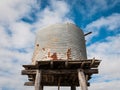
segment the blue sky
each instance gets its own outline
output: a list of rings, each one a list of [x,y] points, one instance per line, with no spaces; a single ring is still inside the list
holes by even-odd
[[[33,54],[36,32],[44,27],[57,23],[66,23],[68,22],[76,24],[79,27],[84,31],[84,33],[91,31],[93,32],[92,34],[86,37],[87,42],[86,42],[88,58],[92,58],[94,57],[98,59],[101,59],[102,61],[99,67],[99,73],[98,75],[94,75],[92,79],[90,80],[91,84],[91,85],[88,90],[114,90],[119,90],[120,88],[120,72],[119,68],[120,58],[120,0],[1,0],[0,3],[0,37],[1,35],[0,45],[0,90],[34,90],[34,88],[32,87],[26,87],[23,85],[26,80],[27,82],[27,76],[23,76],[21,75],[22,65],[25,64],[31,64],[31,59]],[[55,87],[51,88],[45,87],[45,90],[55,90]],[[62,88],[62,90],[67,90],[66,88]],[[79,88],[76,89],[79,90]]]

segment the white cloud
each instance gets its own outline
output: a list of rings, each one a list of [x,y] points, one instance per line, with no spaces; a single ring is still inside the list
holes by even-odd
[[[21,17],[26,16],[31,12],[32,6],[35,6],[33,7],[38,8],[38,4],[37,6],[36,2],[37,4],[36,0],[29,0],[31,1],[27,0],[8,0],[10,1],[6,0],[2,0],[1,2],[0,0],[0,23],[6,24],[10,24],[10,23],[20,19]]]
[[[109,87],[114,87],[115,90],[120,90],[117,88],[120,88],[119,84],[115,84],[118,83],[120,83],[119,78],[120,80],[120,72],[119,68],[120,58],[119,60],[120,56],[120,41],[119,43],[120,38],[120,34],[117,34],[119,35],[107,37],[105,41],[106,42],[99,42],[98,40],[98,42],[91,45],[87,47],[88,53],[89,58],[96,57],[97,59],[101,59],[102,61],[99,67],[99,71],[100,71],[99,75],[96,75],[101,78],[96,78],[96,82],[92,84],[94,85],[90,87],[91,89],[92,90],[97,90],[95,89],[99,90],[104,89],[111,90],[113,89]],[[108,82],[106,81],[107,79],[108,81]]]
[[[12,32],[11,43],[12,43],[14,47],[18,48],[22,48],[29,47],[34,44],[34,42],[35,38],[34,33],[33,33],[30,31],[32,27],[30,27],[32,26],[28,24],[23,22],[17,22],[13,24],[12,24],[10,28],[10,29],[13,33]]]
[[[81,0],[77,1],[79,0],[74,1],[76,0],[71,1],[73,2],[71,6],[71,10],[73,7],[77,7],[76,8],[83,17],[85,20],[86,16],[87,18],[91,18],[91,16],[96,14],[97,13],[102,12],[108,10],[109,10],[120,3],[120,1],[118,0],[83,0],[85,1]]]
[[[0,42],[1,46],[0,47],[15,48],[23,48],[32,46],[34,44],[34,40],[35,38],[34,33],[33,33],[29,30],[31,30],[31,25],[28,24],[23,22],[15,22],[13,23],[9,26],[7,28],[2,26],[1,27],[0,35],[3,36],[0,38],[2,38]],[[10,30],[8,31],[12,34],[9,34],[7,30]]]
[[[21,18],[27,15],[29,16],[29,14],[32,8],[32,5],[36,4],[34,0],[28,1],[30,0],[2,0],[4,1],[0,1],[0,34],[1,38],[0,43],[0,79],[1,80],[0,85],[0,89],[3,90],[4,86],[5,87],[10,90],[10,89],[21,90],[30,90],[30,89],[23,86],[25,79],[25,77],[21,76],[22,65],[23,63],[26,64],[30,63],[32,55],[33,49],[34,35],[35,34],[30,31],[32,29],[30,24],[28,24],[24,22],[20,21],[20,17]],[[25,49],[26,53],[20,52],[16,49]]]
[[[86,26],[87,31],[88,30],[92,30],[93,28],[94,32],[96,28],[96,30],[98,30],[103,27],[106,27],[108,31],[109,30],[115,30],[119,28],[120,28],[120,21],[119,23],[120,19],[120,14],[113,14],[110,16],[106,17],[102,17],[99,19],[95,21],[94,21]],[[95,28],[95,29],[94,29],[94,28]]]
[[[4,48],[0,48],[0,60],[1,58],[0,63],[0,80],[1,80],[0,84],[0,88],[2,88],[2,90],[3,90],[3,86],[4,87],[8,88],[8,90],[11,88],[17,90],[25,89],[25,90],[29,89],[28,90],[30,89],[23,86],[25,80],[26,81],[27,81],[27,77],[23,76],[21,76],[21,71],[23,68],[22,69],[22,64],[29,64],[31,60],[32,52],[31,50],[28,50],[28,53],[21,53],[16,50],[16,51],[11,50]],[[17,86],[19,87],[16,87]]]
[[[120,81],[113,81],[109,82],[104,82],[91,84],[91,85],[89,89],[90,90],[119,90],[120,88],[119,84],[120,86]]]
[[[86,26],[84,30],[86,31],[84,32],[87,32],[92,31],[93,33],[91,35],[87,36],[88,41],[91,41],[89,40],[95,36],[99,35],[100,30],[102,30],[102,28],[106,28],[104,29],[109,32],[109,31],[118,32],[120,28],[120,21],[119,23],[120,19],[120,14],[116,14],[118,13],[114,14],[113,14],[107,17],[100,17],[102,18],[98,19],[97,20],[92,22]]]
[[[51,25],[51,24],[60,23],[73,22],[72,20],[71,20],[67,17],[65,16],[69,13],[67,12],[71,12],[68,10],[70,10],[68,5],[66,5],[68,4],[63,1],[51,0],[50,1],[50,3],[51,5],[47,7],[39,13],[37,14],[38,18],[38,20],[35,24],[35,28],[36,26],[38,30],[39,29],[43,27]]]
[[[120,34],[117,35],[112,37],[107,37],[105,42],[101,42],[95,43],[89,46],[88,45],[87,51],[88,49],[88,56],[91,57],[95,56],[97,58],[103,59],[103,60],[100,67],[102,71],[101,73],[103,74],[107,74],[111,73],[116,74],[115,72],[117,72],[117,69],[119,66],[120,59],[117,58],[120,58],[120,41],[119,43],[120,38]]]
[[[0,43],[0,47],[7,46],[9,45],[7,44],[11,42],[7,39],[10,37],[6,34],[5,29],[4,27],[0,26],[0,34],[1,38]]]

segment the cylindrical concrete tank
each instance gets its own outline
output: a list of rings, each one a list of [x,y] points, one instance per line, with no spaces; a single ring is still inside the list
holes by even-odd
[[[35,63],[37,61],[54,60],[74,60],[87,59],[86,50],[84,35],[83,31],[79,28],[73,24],[69,23],[65,24],[56,24],[40,30],[38,31],[35,44],[35,48],[33,56],[33,58],[32,62]]]

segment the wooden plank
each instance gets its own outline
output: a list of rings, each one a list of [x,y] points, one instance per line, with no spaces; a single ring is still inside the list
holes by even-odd
[[[77,73],[77,70],[71,69],[66,70],[68,69],[58,70],[46,69],[48,70],[42,70],[43,72],[43,74],[68,74]],[[22,75],[35,75],[36,74],[36,70],[22,70]],[[98,73],[98,69],[86,69],[85,68],[84,73],[89,74],[97,74]]]
[[[77,74],[77,70],[65,70],[67,69],[61,70],[53,70],[49,69],[47,70],[42,70],[43,74],[44,75],[48,75],[46,74],[51,75],[55,75],[59,74],[60,75],[65,74],[63,75],[70,74]],[[35,75],[36,74],[36,70],[22,70],[22,75]],[[97,74],[98,73],[98,69],[87,69],[83,71],[85,72],[83,73],[88,74]]]
[[[85,76],[83,70],[78,69],[78,74],[79,84],[81,88],[81,90],[88,90],[86,81]]]
[[[74,83],[65,83],[61,82],[60,86],[73,86],[74,85],[79,86],[79,84],[77,83],[72,84]],[[41,84],[44,84],[46,86],[58,86],[58,84],[56,83],[50,83],[44,82]],[[25,82],[25,84],[23,85],[28,86],[34,86],[34,82],[30,81],[32,82]],[[89,84],[91,83],[87,83],[87,86],[91,85]]]
[[[70,83],[72,82],[66,83],[62,82],[61,81],[60,86],[73,86],[71,85],[79,86],[79,83]],[[51,82],[53,83],[47,82],[43,82],[41,83],[45,86],[58,86],[58,83],[56,82]]]
[[[34,82],[30,81],[32,82],[25,82],[24,85],[27,86],[34,86]]]
[[[23,75],[36,74],[36,70],[22,70],[21,74]]]
[[[72,69],[72,67],[68,67],[69,65],[73,65],[71,66],[76,65],[74,66],[78,65],[80,67],[76,67],[76,69],[83,67],[86,68],[84,67],[89,68],[87,67],[92,68],[97,68],[99,65],[101,61],[102,60],[98,60],[94,59],[95,60],[91,59],[89,60],[75,60],[69,61],[71,60],[64,60],[50,61],[38,61],[36,65],[23,65],[23,66],[26,70],[33,69],[38,69],[40,66],[40,69],[44,69],[55,68],[63,68],[61,69],[65,68],[69,68]],[[58,66],[55,65],[58,64]],[[65,62],[67,61],[67,63]]]
[[[21,65],[26,69],[37,69],[37,66],[35,65]]]
[[[46,69],[48,70],[42,70],[43,74],[68,74],[77,73],[77,72],[76,68],[75,70],[71,69],[66,70],[68,69],[56,70]],[[97,74],[98,73],[98,69],[86,69],[85,68],[84,73],[89,74]]]
[[[93,59],[90,59],[86,60],[57,60],[55,61],[54,59],[53,64],[54,62],[57,63],[55,62],[62,63],[68,61],[68,63],[72,64],[76,63],[75,64],[84,62],[87,63],[91,63]],[[46,64],[48,64],[52,61],[37,61],[39,65]],[[97,62],[100,62],[101,60],[94,59],[96,63]]]

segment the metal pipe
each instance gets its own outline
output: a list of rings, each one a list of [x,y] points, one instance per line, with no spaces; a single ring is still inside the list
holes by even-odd
[[[86,36],[92,33],[93,32],[89,32],[85,34],[83,35]]]

